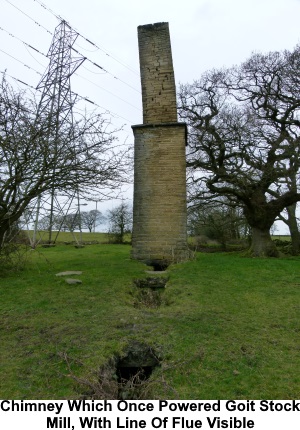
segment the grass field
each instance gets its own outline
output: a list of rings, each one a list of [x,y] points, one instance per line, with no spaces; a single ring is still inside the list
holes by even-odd
[[[0,360],[1,364],[0,383],[0,398],[23,399],[65,399],[78,398],[86,393],[89,382],[94,383],[98,370],[113,357],[121,356],[132,341],[147,342],[160,359],[160,364],[150,376],[148,398],[207,399],[291,399],[300,397],[300,258],[264,259],[249,259],[237,253],[198,253],[194,260],[169,267],[167,275],[169,279],[160,297],[160,306],[154,307],[141,301],[133,280],[147,277],[145,265],[130,259],[130,245],[88,245],[83,249],[62,245],[47,249],[41,248],[31,252],[25,269],[19,272],[8,273],[0,278]],[[57,273],[66,270],[83,270],[82,275],[77,276],[83,284],[68,285]]]
[[[79,231],[72,233],[68,231],[66,232],[62,231],[58,232],[59,231],[52,231],[52,238],[56,243],[61,244],[65,242],[75,242],[81,240],[87,242],[91,242],[96,241],[101,243],[108,241],[108,234],[103,232],[82,232],[81,235]],[[45,231],[39,231],[37,239],[39,242],[47,242],[49,238],[49,232]],[[25,235],[33,236],[33,231],[24,231]]]

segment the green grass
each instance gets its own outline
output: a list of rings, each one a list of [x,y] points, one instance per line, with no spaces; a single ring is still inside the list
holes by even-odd
[[[103,232],[82,232],[81,235],[79,231],[72,232],[66,231],[67,232],[62,231],[58,232],[59,231],[52,231],[52,240],[59,244],[66,242],[73,242],[79,241],[82,236],[82,241],[91,242],[96,241],[102,243],[108,241],[108,234]],[[37,240],[43,242],[47,242],[49,239],[49,231],[39,231],[37,236]],[[24,231],[25,235],[33,236],[33,231]]]
[[[291,240],[291,236],[289,235],[272,235],[272,239],[275,240],[273,239],[278,239],[284,241],[289,241]]]
[[[72,245],[81,243],[85,244],[102,243],[111,243],[115,241],[113,235],[106,232],[81,232],[77,231],[73,232],[67,231],[53,231],[51,237],[51,242],[59,245],[64,244]],[[39,231],[37,235],[37,240],[38,244],[45,244],[49,243],[49,231]],[[131,239],[131,234],[124,234],[124,243],[130,243]],[[25,231],[24,229],[23,234],[26,237],[33,238],[33,231]]]
[[[130,247],[114,245],[91,245],[82,249],[66,246],[31,251],[30,261],[22,272],[10,273],[0,281],[0,363],[0,398],[23,399],[78,398],[85,388],[75,383],[70,374],[85,379],[115,354],[120,354],[132,340],[147,342],[162,356],[161,366],[153,373],[152,398],[203,399],[253,398],[292,399],[300,396],[300,372],[299,365],[300,343],[300,258],[264,259],[250,259],[231,253],[198,254],[195,260],[170,267],[166,290],[162,294],[162,305],[157,308],[134,306],[133,279],[145,277],[145,265],[130,259]],[[82,284],[70,285],[54,274],[66,270],[82,270]]]

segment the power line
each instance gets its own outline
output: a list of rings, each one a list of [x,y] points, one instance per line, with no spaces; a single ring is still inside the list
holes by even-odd
[[[94,101],[89,99],[88,97],[81,96],[81,95],[73,91],[72,90],[72,95],[76,96],[78,99],[83,100],[103,110],[104,110],[103,114],[107,114],[110,115],[115,118],[119,118],[124,120],[130,123],[131,125],[134,122],[130,120],[106,108],[100,105]],[[33,86],[29,84],[24,81],[17,78],[11,75],[5,71],[0,71],[0,73],[6,76],[8,76],[14,80],[28,87],[33,90],[40,92],[41,92],[41,90],[37,90],[36,87]]]
[[[41,7],[42,7],[46,10],[48,11],[58,19],[61,20],[65,20],[60,16],[58,15],[53,11],[41,2],[39,1],[36,2],[39,3]],[[33,0],[35,1],[37,0]]]
[[[88,71],[90,73],[97,75],[104,75],[107,73],[105,72],[98,72],[91,70],[83,65],[82,64],[82,69],[84,69]]]
[[[6,33],[11,37],[14,38],[22,43],[26,46],[35,51],[41,55],[47,58],[47,55],[41,52],[36,48],[31,45],[23,40],[12,33],[6,30],[2,27],[0,27],[0,30]]]
[[[102,70],[113,77],[114,79],[118,80],[132,89],[137,92],[139,93],[141,92],[129,84],[119,78],[110,72],[100,65],[94,62],[87,57],[85,56],[86,61],[87,61],[93,65],[101,70]],[[73,50],[78,54],[82,56],[82,54],[77,50],[73,47],[72,46],[72,50]],[[34,0],[36,1],[38,0]]]
[[[44,67],[45,66],[34,57],[34,56],[26,46],[25,47],[25,48],[29,54],[40,66]]]
[[[85,57],[88,62],[89,62],[96,67],[110,75],[115,79],[121,82],[130,88],[139,93],[142,93],[137,89],[132,86],[109,71],[102,66],[96,63],[80,53],[73,46],[72,48],[73,50],[80,55]],[[47,31],[49,34],[54,35],[49,30],[38,22],[36,21],[26,13],[16,6],[10,1],[8,0],[4,0],[9,4],[14,7],[30,19],[36,24]],[[62,20],[60,16],[56,14],[48,8],[38,0],[33,0],[35,1],[39,4],[45,9],[47,10],[57,18],[57,19]],[[81,35],[78,31],[74,29],[74,30],[79,36],[83,38],[89,43],[105,52],[104,50],[100,48],[95,44],[88,39]],[[68,25],[71,29],[72,28],[69,23]],[[65,22],[67,22],[66,19]]]
[[[118,96],[112,92],[104,88],[92,81],[85,77],[84,77],[77,73],[75,73],[75,75],[83,79],[104,91],[112,95],[137,110],[141,111],[141,109],[140,109],[129,102]],[[13,59],[21,64],[28,69],[33,71],[40,76],[43,76],[43,74],[39,72],[35,69],[31,67],[22,61],[18,59],[10,54],[0,49],[0,52],[2,52]],[[87,101],[91,103],[90,99],[89,101],[88,99]]]
[[[107,114],[112,116],[115,118],[119,118],[131,124],[134,124],[134,122],[112,111],[102,106],[86,97],[81,96],[76,93],[72,92],[73,94],[77,95],[79,99],[83,100],[95,106],[104,110],[104,114]]]
[[[126,68],[131,72],[138,76],[139,76],[139,73],[134,69],[129,66],[125,63],[118,59],[103,48],[100,47],[96,44],[85,37],[79,33],[79,36],[85,40],[87,42],[96,48],[96,50],[100,50],[101,51],[107,56],[111,58],[115,61],[122,65],[122,66]],[[36,1],[38,0],[33,0]]]
[[[110,91],[104,88],[92,81],[87,78],[84,77],[78,73],[76,73],[76,75],[106,92],[112,95],[127,104],[138,110],[142,110],[129,102],[123,99],[117,95]],[[10,37],[14,38],[25,45],[26,46],[38,53],[44,57],[48,60],[50,60],[49,59],[46,54],[43,53],[33,46],[29,44],[20,38],[16,36],[12,33],[8,31],[1,27],[0,26],[0,30],[6,32]],[[4,51],[0,49],[0,51],[1,51],[15,60],[19,62],[23,65],[29,69],[31,69],[40,75],[42,74],[21,61]],[[92,64],[103,70],[103,73],[109,73],[103,68],[95,63]],[[86,58],[88,57],[83,57],[88,61],[90,62],[92,61]],[[81,55],[77,50],[74,51],[78,54]],[[94,72],[89,71],[92,73]]]
[[[18,82],[21,83],[26,86],[34,90],[36,90],[36,88],[25,82],[9,74],[5,71],[0,71],[0,73],[4,75],[4,76],[8,76]]]
[[[80,98],[80,99],[92,104],[101,109],[103,109],[106,113],[118,118],[120,118],[130,123],[134,123],[133,122],[122,116],[102,106],[86,97],[82,97],[77,94]],[[47,55],[46,55],[35,47],[2,27],[0,27],[0,30],[6,33],[11,37],[14,38],[25,45],[25,46],[43,56],[48,59]],[[118,80],[132,89],[139,93],[141,92],[117,77],[100,65],[86,57],[85,58],[86,60],[99,69],[105,73],[111,75],[114,79]],[[10,57],[21,64],[28,69],[33,71],[40,76],[43,74],[32,67],[5,51],[0,49],[1,52]],[[105,89],[99,85],[84,77],[76,73],[76,75],[84,79],[103,90],[109,93],[138,110],[140,109],[113,93]],[[31,17],[26,13],[16,6],[9,0],[4,0],[18,10],[40,27],[44,29],[47,33],[52,34],[49,30]],[[15,80],[27,86],[32,89],[35,88],[20,79],[10,76]],[[51,11],[55,16],[56,18],[61,19],[60,16]],[[77,54],[82,55],[78,51],[74,49]],[[94,43],[88,40],[88,42],[93,44]],[[40,3],[38,0],[33,0],[36,1]],[[46,6],[44,7],[48,10]]]
[[[104,88],[88,79],[84,77],[83,77],[77,73],[74,73],[78,76],[94,85],[106,92],[112,95],[125,103],[138,110],[141,111],[141,109],[135,106],[129,102],[118,96],[112,92]]]
[[[23,62],[12,55],[8,53],[1,49],[0,50],[0,51],[7,55],[8,56],[12,58],[16,61],[23,65],[25,67],[33,71],[39,75],[42,76],[42,73],[39,72],[33,68],[29,66]]]
[[[53,35],[49,30],[38,22],[36,21],[26,13],[19,8],[8,0],[4,0],[19,11],[26,16],[31,20],[37,25],[42,28],[48,33],[51,35]]]
[[[139,76],[139,73],[130,66],[118,59],[103,48],[102,48],[98,45],[89,39],[84,36],[76,29],[75,30],[79,36],[98,50],[102,51],[103,52],[114,60],[133,73]],[[57,14],[47,6],[39,0],[33,0],[36,2],[42,7],[49,12],[54,16],[59,19],[61,19],[58,14]]]

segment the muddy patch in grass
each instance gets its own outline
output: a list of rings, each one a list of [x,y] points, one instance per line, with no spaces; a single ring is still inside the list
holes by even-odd
[[[116,356],[111,359],[96,372],[86,378],[79,378],[72,374],[70,375],[79,385],[79,390],[84,388],[84,394],[79,398],[88,400],[99,399],[122,400],[134,400],[145,399],[149,394],[149,390],[150,378],[155,368],[161,365],[161,359],[152,347],[146,344],[136,341],[132,341],[120,356]]]
[[[164,293],[165,288],[169,278],[157,276],[152,276],[146,278],[140,279],[136,279],[133,281],[134,287],[132,294],[134,298],[134,307],[140,307],[157,308],[164,304],[168,304]]]

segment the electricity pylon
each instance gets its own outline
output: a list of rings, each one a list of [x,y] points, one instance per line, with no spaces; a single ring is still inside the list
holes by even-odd
[[[71,91],[71,77],[85,59],[84,57],[74,57],[72,54],[73,46],[79,34],[71,28],[67,22],[63,20],[56,28],[54,34],[47,56],[50,62],[36,89],[42,92],[37,111],[37,120],[42,127],[42,131],[47,140],[47,144],[52,147],[55,155],[58,146],[63,127],[68,126],[70,130],[73,130],[73,107],[77,98]],[[54,183],[50,195],[49,244],[52,240],[52,228],[55,210],[62,211],[55,185]],[[41,198],[39,198],[37,204],[36,217],[35,221],[33,243],[35,244],[41,204]],[[80,215],[79,196],[77,196],[78,200],[78,209]],[[78,191],[74,189],[74,194],[73,199]],[[72,202],[69,201],[68,208],[70,208]]]

